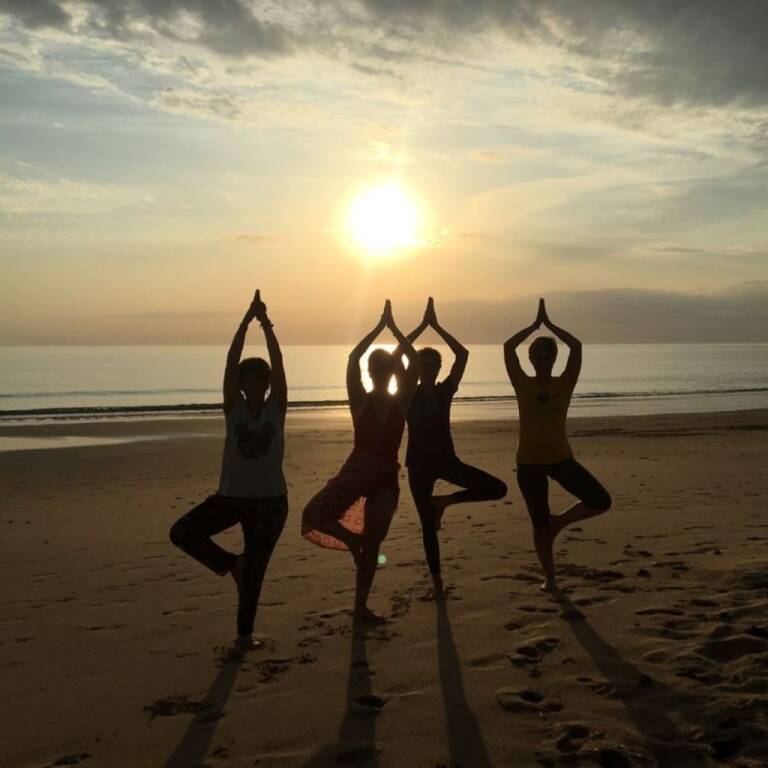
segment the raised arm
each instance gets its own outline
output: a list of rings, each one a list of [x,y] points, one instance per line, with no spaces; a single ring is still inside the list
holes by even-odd
[[[384,316],[383,314],[379,321],[373,330],[366,335],[353,349],[350,353],[348,360],[346,376],[347,390],[350,407],[354,410],[360,403],[366,394],[362,382],[360,368],[360,362],[363,355],[368,348],[383,330],[385,326]]]
[[[403,334],[395,323],[392,313],[391,303],[387,301],[383,318],[386,325],[391,331],[398,342],[397,350],[398,354],[395,359],[395,375],[397,383],[397,402],[402,412],[406,415],[418,383],[419,374],[418,369],[418,357],[410,339]],[[401,358],[404,354],[408,363],[407,369],[403,366]]]
[[[547,315],[544,300],[540,298],[539,311],[542,325],[546,327],[569,348],[569,357],[564,371],[562,376],[572,381],[574,385],[578,379],[580,373],[582,362],[582,344],[578,339],[552,322]]]
[[[538,316],[534,323],[522,329],[507,340],[504,344],[504,359],[507,372],[511,383],[515,386],[525,375],[519,360],[517,353],[517,347],[535,331],[541,323]]]
[[[433,297],[429,297],[427,312],[429,318],[429,322],[438,335],[442,338],[454,354],[455,359],[448,377],[452,382],[455,388],[458,388],[465,371],[469,355],[469,351],[453,336],[439,324],[436,314]]]
[[[270,382],[270,395],[275,401],[284,417],[287,410],[288,399],[287,394],[287,385],[282,354],[278,341],[273,329],[273,325],[267,314],[267,307],[260,299],[259,291],[257,291],[255,303],[257,304],[254,315],[261,325],[264,333],[271,371]]]
[[[231,411],[241,397],[239,371],[239,365],[245,341],[246,334],[250,323],[254,318],[261,303],[259,290],[256,290],[254,298],[239,325],[231,343],[227,356],[223,384],[223,405],[225,413]]]

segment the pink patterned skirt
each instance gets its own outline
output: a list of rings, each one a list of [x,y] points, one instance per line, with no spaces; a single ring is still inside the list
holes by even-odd
[[[353,533],[362,534],[365,527],[366,499],[382,488],[391,488],[399,496],[398,475],[399,465],[386,462],[378,457],[354,448],[337,475],[326,483],[325,487],[308,502],[302,514],[302,535],[317,545],[330,549],[347,550],[347,544],[317,528],[325,522],[335,520]]]

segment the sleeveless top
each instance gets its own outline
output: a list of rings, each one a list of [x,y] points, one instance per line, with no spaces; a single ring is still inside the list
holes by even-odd
[[[457,388],[453,380],[450,376],[443,381],[435,385],[428,395],[420,385],[416,390],[410,405],[407,417],[408,431],[408,442],[406,454],[406,465],[410,467],[439,466],[455,457],[455,450],[451,435],[450,416],[452,401]]]
[[[225,496],[248,498],[283,496],[287,491],[282,469],[284,448],[283,427],[283,416],[275,401],[270,396],[266,399],[258,418],[251,415],[244,398],[240,397],[230,412],[226,414],[226,435],[222,463],[220,483],[218,493]]]
[[[405,426],[405,417],[398,407],[394,397],[390,398],[389,409],[385,419],[382,423],[377,416],[370,394],[367,394],[365,403],[354,424],[354,448],[373,455],[389,463],[397,464],[398,452]]]
[[[519,412],[519,445],[517,455],[517,464],[554,464],[572,457],[572,451],[566,435],[566,418],[574,386],[573,382],[565,380],[561,377],[552,378],[546,385],[539,384],[534,378],[526,376],[520,380],[515,388]]]

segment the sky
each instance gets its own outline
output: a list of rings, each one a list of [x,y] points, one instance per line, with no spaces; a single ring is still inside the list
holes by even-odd
[[[347,342],[374,324],[387,296],[404,327],[415,323],[429,294],[467,342],[498,342],[535,313],[537,296],[547,297],[551,315],[588,341],[768,341],[768,4],[757,0],[639,0],[444,0],[297,0],[292,3],[224,0],[0,0],[0,344],[155,343],[218,343],[227,341],[254,288],[260,287],[284,342]],[[398,183],[420,209],[420,242],[386,257],[372,259],[349,237],[344,217],[358,194],[381,183]]]

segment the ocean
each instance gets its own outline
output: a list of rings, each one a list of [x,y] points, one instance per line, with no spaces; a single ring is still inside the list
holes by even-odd
[[[215,412],[221,401],[221,383],[226,346],[86,346],[28,347],[0,347],[0,423],[12,423],[47,420],[90,420],[141,415],[147,418],[173,412],[180,414]],[[584,347],[582,374],[572,402],[572,415],[632,415],[768,408],[768,344],[589,344]],[[346,399],[345,370],[349,346],[283,346],[291,409],[343,413]],[[470,345],[470,361],[454,407],[455,418],[517,418],[514,398],[504,367],[501,345]],[[448,349],[437,346],[443,354],[446,375],[452,359]],[[247,347],[245,355],[266,354],[261,347]],[[568,350],[561,348],[556,373],[564,364]],[[525,347],[522,356],[527,364]]]

